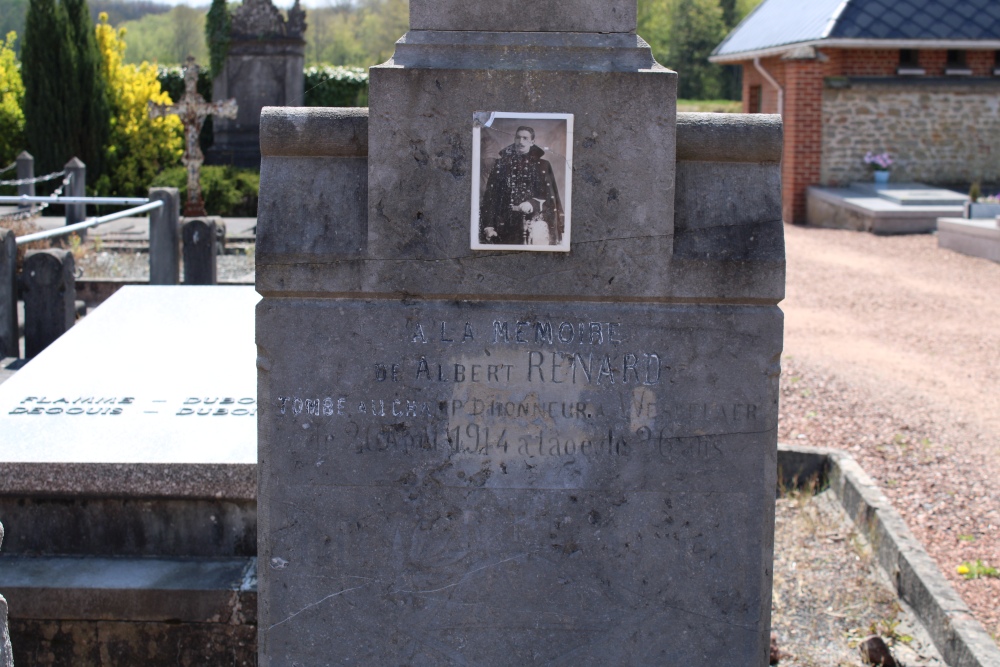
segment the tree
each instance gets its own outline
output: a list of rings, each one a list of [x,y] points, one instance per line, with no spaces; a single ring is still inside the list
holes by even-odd
[[[210,56],[210,71],[213,78],[220,74],[225,64],[225,60],[229,50],[231,17],[226,0],[213,0],[206,17],[205,28],[205,36]]]
[[[96,30],[96,36],[101,55],[101,71],[108,84],[112,113],[111,134],[106,154],[107,168],[96,184],[96,188],[102,195],[133,196],[144,195],[154,177],[162,171],[177,164],[183,152],[183,127],[178,117],[174,115],[155,119],[149,118],[148,103],[171,104],[170,96],[161,90],[156,66],[145,62],[139,65],[125,63],[125,28],[117,31],[107,23],[107,14],[101,14]]]
[[[679,72],[678,97],[685,99],[718,99],[722,93],[722,83],[719,68],[708,61],[711,52],[726,36],[726,28],[722,18],[722,10],[717,0],[676,0],[672,15],[672,37],[668,54],[668,64]]]
[[[103,154],[110,130],[110,113],[105,85],[100,73],[100,57],[85,0],[31,0],[26,21],[22,60],[23,64],[25,132],[28,148],[35,158],[39,171],[57,171],[72,157],[78,157],[87,164],[88,179],[92,184],[100,176],[103,166]]]
[[[24,115],[22,110],[24,89],[14,48],[16,34],[12,31],[7,34],[5,42],[0,42],[0,168],[7,167],[24,147]]]

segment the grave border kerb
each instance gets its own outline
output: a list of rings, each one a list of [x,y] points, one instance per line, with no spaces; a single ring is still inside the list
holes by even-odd
[[[778,443],[778,471],[780,484],[794,486],[816,476],[826,481],[853,522],[871,540],[878,565],[893,584],[896,594],[911,607],[928,632],[945,662],[951,667],[993,667],[1000,664],[1000,650],[957,593],[877,485],[851,456],[839,450],[792,445]]]

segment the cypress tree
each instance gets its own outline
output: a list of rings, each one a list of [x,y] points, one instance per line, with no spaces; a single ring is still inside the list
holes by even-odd
[[[213,0],[206,17],[205,28],[206,42],[208,46],[210,55],[210,71],[213,78],[219,75],[223,69],[230,42],[230,16],[226,0]]]
[[[78,157],[87,165],[88,181],[94,182],[102,173],[104,153],[110,130],[110,109],[105,83],[100,72],[100,58],[86,0],[31,0],[26,21],[22,63],[25,91],[25,132],[29,150],[36,159],[36,173],[60,170],[71,157]]]

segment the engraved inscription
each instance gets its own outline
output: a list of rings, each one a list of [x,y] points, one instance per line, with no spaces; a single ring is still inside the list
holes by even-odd
[[[735,391],[727,397],[728,387],[717,387],[718,399],[684,402],[677,385],[690,377],[691,358],[671,353],[670,345],[648,348],[649,335],[632,337],[630,323],[579,318],[481,317],[456,320],[406,320],[398,345],[374,344],[373,350],[399,350],[397,358],[356,358],[327,390],[311,395],[289,394],[276,397],[276,416],[297,421],[328,449],[353,454],[388,452],[497,457],[503,471],[511,458],[585,460],[600,458],[626,460],[640,454],[644,459],[711,461],[722,456],[736,434],[766,432],[761,405]]]

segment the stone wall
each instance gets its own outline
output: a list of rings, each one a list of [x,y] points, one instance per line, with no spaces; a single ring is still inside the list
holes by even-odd
[[[991,145],[1000,134],[1000,81],[990,79],[899,81],[883,81],[829,80],[823,90],[821,184],[833,186],[872,179],[862,159],[867,151],[889,151],[897,161],[891,179],[898,182],[959,183],[977,181],[1000,181],[1000,150]]]

